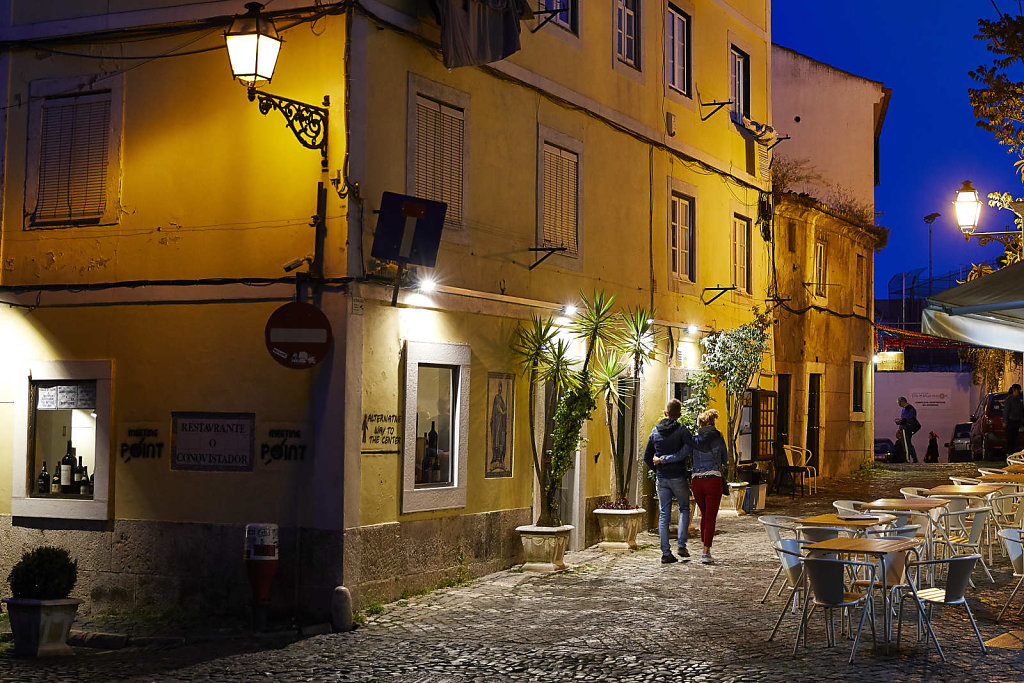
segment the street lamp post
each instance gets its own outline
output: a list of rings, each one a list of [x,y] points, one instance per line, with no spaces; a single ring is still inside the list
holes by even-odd
[[[928,225],[929,237],[928,247],[929,261],[929,297],[932,293],[932,280],[933,276],[932,267],[932,225],[936,219],[942,215],[936,211],[924,217],[924,222]]]
[[[246,85],[249,100],[258,102],[259,111],[264,115],[275,109],[280,111],[297,140],[306,148],[319,150],[321,154],[321,168],[323,175],[328,172],[328,144],[329,98],[325,94],[322,106],[311,105],[300,101],[259,91],[259,87],[270,83],[283,40],[279,36],[273,21],[260,13],[264,6],[258,2],[250,2],[245,5],[247,12],[236,17],[224,35],[233,77]],[[309,267],[310,280],[316,285],[323,277],[323,247],[326,235],[326,187],[321,179],[317,191],[317,213],[312,217],[315,230],[313,255]]]

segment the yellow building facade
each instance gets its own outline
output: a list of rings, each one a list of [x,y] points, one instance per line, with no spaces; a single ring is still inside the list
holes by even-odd
[[[878,143],[891,93],[882,83],[850,74],[783,47],[773,46],[773,89],[777,126],[791,136],[776,156],[776,264],[780,302],[776,310],[775,360],[777,365],[780,441],[809,449],[820,476],[831,478],[873,463],[874,405],[874,254],[886,245],[888,230],[875,224],[874,189],[878,181]]]
[[[522,556],[515,527],[536,519],[527,384],[509,347],[517,326],[534,315],[562,317],[593,290],[615,295],[617,307],[651,306],[667,339],[644,375],[636,447],[641,450],[667,399],[684,391],[688,371],[699,367],[699,336],[745,323],[766,299],[770,246],[762,237],[768,154],[751,131],[771,121],[769,13],[765,2],[621,3],[609,8],[576,3],[531,34],[543,17],[522,23],[522,50],[488,66],[445,69],[437,46],[439,27],[426,4],[368,2],[328,9],[279,0],[268,11],[286,38],[269,91],[314,105],[329,97],[329,145],[323,172],[316,152],[300,147],[276,110],[263,116],[230,77],[221,35],[240,7],[151,0],[93,12],[77,3],[13,2],[5,61],[4,178],[0,328],[6,349],[0,393],[0,563],[10,567],[22,550],[48,541],[69,547],[80,562],[79,596],[93,609],[180,605],[238,610],[248,602],[241,546],[246,522],[277,523],[281,530],[281,566],[272,597],[277,607],[321,615],[334,586],[346,584],[359,604],[508,566]],[[394,270],[370,256],[384,191],[444,201],[448,212],[435,268],[413,269],[392,304]],[[333,330],[333,348],[316,368],[296,371],[274,363],[264,344],[270,313],[296,296],[297,282],[281,265],[322,254],[323,280],[300,278],[298,291],[321,307]],[[575,527],[570,547],[583,548],[596,538],[592,509],[611,495],[609,431],[599,410],[585,426],[586,440],[562,486],[562,518]],[[40,461],[58,459],[68,429],[96,483],[84,494],[39,495]],[[200,428],[243,437],[239,457],[195,466],[178,460]],[[310,225],[320,182],[326,190],[321,231]],[[768,359],[759,386],[775,388]],[[430,275],[438,285],[428,293],[415,285]],[[60,169],[89,170],[92,184]],[[631,495],[650,509],[643,486]]]

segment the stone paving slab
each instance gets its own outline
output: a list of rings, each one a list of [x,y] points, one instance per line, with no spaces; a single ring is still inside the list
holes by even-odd
[[[994,586],[979,573],[969,599],[985,639],[999,638],[1011,647],[994,647],[983,656],[963,611],[947,608],[935,618],[936,630],[950,661],[942,664],[935,650],[906,637],[899,655],[874,654],[868,630],[854,665],[847,664],[851,642],[840,636],[838,647],[825,648],[823,619],[815,614],[806,648],[791,656],[798,618],[787,616],[774,643],[765,640],[785,601],[773,595],[765,606],[758,602],[777,565],[755,516],[722,515],[715,543],[716,564],[706,566],[693,561],[661,566],[655,537],[646,533],[640,540],[649,546],[637,552],[613,556],[593,548],[567,556],[575,568],[561,574],[535,575],[509,570],[452,588],[393,603],[353,633],[322,635],[291,643],[247,639],[163,648],[131,648],[115,651],[79,651],[79,656],[47,661],[22,661],[0,656],[0,680],[155,681],[381,681],[462,683],[472,681],[692,681],[891,680],[1024,680],[1024,653],[1007,634],[1024,631],[1024,619],[1013,614],[998,626],[993,619],[1012,587],[1008,562],[997,553]],[[770,497],[770,513],[807,514],[826,511],[835,498],[869,499],[896,494],[900,486],[938,483],[949,475],[972,471],[969,465],[916,466],[874,470],[831,483],[813,498]]]

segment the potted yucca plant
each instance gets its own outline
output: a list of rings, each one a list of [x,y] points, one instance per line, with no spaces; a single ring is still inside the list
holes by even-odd
[[[43,546],[25,552],[7,577],[14,597],[2,599],[7,606],[14,639],[14,652],[16,656],[32,657],[74,654],[66,641],[81,600],[68,598],[77,580],[77,561],[72,560],[68,551],[57,547]]]
[[[604,397],[606,422],[612,453],[613,499],[599,505],[594,512],[599,524],[601,549],[615,551],[637,549],[636,536],[642,525],[647,510],[632,503],[628,498],[630,487],[633,481],[634,463],[640,454],[639,415],[639,401],[640,387],[645,368],[655,356],[661,337],[654,327],[654,312],[641,306],[619,315],[618,328],[613,331],[607,351],[598,363],[595,375],[595,383],[598,395]],[[615,430],[628,407],[632,422],[626,430]],[[625,438],[626,433],[634,435],[632,439]]]
[[[533,461],[540,488],[540,514],[534,524],[517,527],[523,543],[525,559],[524,571],[558,571],[566,568],[563,558],[573,526],[562,522],[558,501],[558,490],[565,473],[571,468],[576,451],[580,447],[582,426],[596,407],[592,384],[591,361],[607,341],[613,318],[611,298],[598,291],[591,299],[581,295],[584,305],[578,315],[569,323],[566,332],[583,344],[583,359],[574,359],[567,339],[558,335],[560,331],[553,321],[535,318],[528,324],[521,324],[512,343],[512,350],[518,358],[529,385],[529,423]],[[551,433],[537,434],[536,408],[538,389],[541,385],[550,388],[545,393],[544,418],[551,416]],[[550,447],[537,447],[550,439]]]

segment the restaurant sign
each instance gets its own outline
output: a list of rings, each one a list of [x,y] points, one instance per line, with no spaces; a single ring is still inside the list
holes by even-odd
[[[255,417],[254,413],[172,412],[171,447],[171,470],[225,471],[231,472],[252,471],[254,463],[254,447]]]

